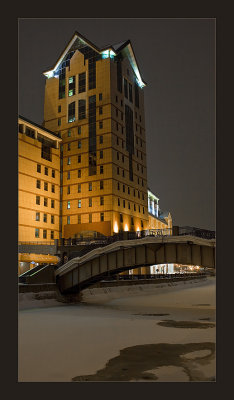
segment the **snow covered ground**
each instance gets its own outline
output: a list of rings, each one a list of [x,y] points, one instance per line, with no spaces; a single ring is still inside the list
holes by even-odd
[[[123,381],[210,381],[215,380],[215,278],[209,278],[205,281],[197,280],[170,286],[160,285],[141,285],[137,286],[88,289],[83,292],[83,302],[78,304],[65,304],[56,301],[54,293],[47,293],[44,299],[38,299],[40,295],[25,293],[19,295],[19,382],[55,382],[88,380]]]

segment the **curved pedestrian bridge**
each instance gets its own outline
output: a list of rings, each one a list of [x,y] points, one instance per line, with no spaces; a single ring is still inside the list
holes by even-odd
[[[103,247],[98,248],[93,250],[81,257],[74,258],[63,265],[55,271],[56,280],[62,293],[75,293],[100,280],[107,275],[113,275],[134,268],[167,263],[172,263],[192,265],[198,265],[204,267],[215,268],[215,239],[205,239],[187,235],[187,236],[148,237],[140,239],[118,241]]]

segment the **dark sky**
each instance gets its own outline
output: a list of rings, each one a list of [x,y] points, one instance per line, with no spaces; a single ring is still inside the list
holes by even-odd
[[[55,63],[76,30],[99,47],[129,39],[131,40],[142,76],[147,83],[145,90],[145,105],[147,152],[148,184],[150,188],[160,199],[160,208],[171,211],[173,224],[183,226],[187,225],[215,230],[215,19],[19,19],[19,114],[39,124],[43,122],[43,111],[45,78],[42,73]]]

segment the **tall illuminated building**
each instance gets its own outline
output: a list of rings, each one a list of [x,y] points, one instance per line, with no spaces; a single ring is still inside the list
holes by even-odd
[[[76,31],[68,44],[53,66],[44,73],[46,77],[44,111],[44,127],[58,134],[62,139],[60,163],[60,237],[78,237],[88,232],[96,232],[108,236],[120,231],[135,231],[148,229],[148,206],[144,101],[144,88],[146,84],[142,78],[130,40],[100,49]]]

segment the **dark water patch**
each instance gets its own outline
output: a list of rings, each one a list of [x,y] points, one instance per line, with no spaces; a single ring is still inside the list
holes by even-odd
[[[140,314],[135,314],[133,315],[146,316],[167,316],[171,314],[163,313],[151,313],[153,314],[149,313],[138,313]]]
[[[109,360],[109,361],[103,369],[98,370],[96,374],[79,376],[73,377],[71,381],[130,381],[134,380],[141,381],[157,381],[158,379],[157,375],[149,371],[154,370],[157,368],[168,366],[182,367],[187,376],[189,381],[194,381],[198,380],[205,381],[209,381],[210,377],[206,378],[203,376],[198,377],[194,374],[189,361],[180,356],[182,356],[188,353],[204,350],[209,350],[209,354],[203,357],[198,358],[198,363],[202,362],[204,364],[208,363],[214,358],[215,344],[211,342],[206,342],[202,343],[174,344],[161,343],[132,346],[121,350],[119,355]]]
[[[191,306],[210,306],[210,304],[194,304]]]
[[[164,320],[157,323],[157,324],[161,326],[168,327],[178,328],[203,329],[212,328],[216,325],[213,323],[203,323],[195,321],[182,321],[168,320]]]
[[[206,317],[208,318],[199,318],[199,320],[205,320],[206,321],[207,320],[208,321],[212,318]]]

